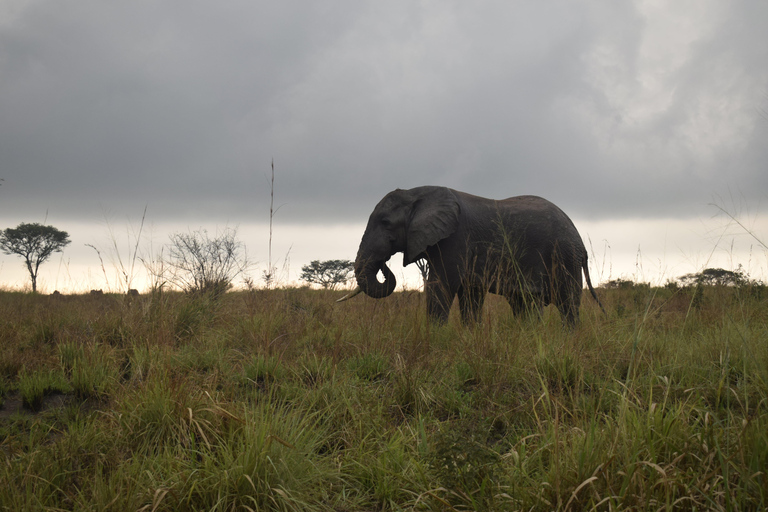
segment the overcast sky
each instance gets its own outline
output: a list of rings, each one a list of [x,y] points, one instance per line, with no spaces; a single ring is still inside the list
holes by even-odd
[[[765,0],[645,2],[501,1],[276,2],[0,0],[0,193],[0,229],[24,222],[46,222],[71,233],[73,242],[64,253],[68,265],[100,266],[94,252],[85,246],[112,229],[124,234],[139,225],[145,207],[158,244],[167,241],[167,230],[239,226],[252,258],[264,262],[267,258],[263,224],[269,219],[269,163],[275,161],[275,253],[293,251],[293,267],[317,258],[354,258],[362,229],[373,206],[390,190],[434,183],[493,198],[535,193],[553,201],[569,214],[597,252],[633,253],[658,243],[668,247],[669,267],[682,255],[693,265],[706,265],[714,244],[726,247],[735,232],[740,251],[765,268],[765,249],[726,221],[710,203],[727,208],[764,241],[768,236],[768,4]],[[11,273],[24,270],[18,257],[1,256],[0,283],[16,283]]]

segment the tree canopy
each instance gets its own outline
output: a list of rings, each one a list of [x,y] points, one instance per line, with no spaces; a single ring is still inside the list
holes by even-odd
[[[678,278],[683,286],[703,285],[710,286],[743,286],[750,283],[750,278],[740,265],[735,271],[731,271],[720,268],[708,268],[696,273],[687,274]]]
[[[353,262],[346,260],[329,260],[323,261],[315,260],[302,267],[302,272],[299,279],[312,284],[318,284],[324,288],[333,290],[339,285],[345,284],[349,281],[354,270]]]
[[[37,278],[40,265],[46,261],[54,252],[59,252],[70,242],[68,233],[51,226],[47,226],[37,223],[21,223],[15,228],[8,228],[0,232],[0,249],[7,254],[15,254],[23,257],[31,278],[33,292],[37,292]]]

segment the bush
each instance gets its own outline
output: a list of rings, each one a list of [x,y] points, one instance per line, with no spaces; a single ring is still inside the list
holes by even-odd
[[[218,297],[232,287],[233,280],[247,269],[247,261],[243,244],[237,240],[236,229],[227,229],[212,239],[205,229],[188,233],[176,233],[170,236],[169,256],[166,263],[170,270],[169,282],[186,292],[210,294]]]

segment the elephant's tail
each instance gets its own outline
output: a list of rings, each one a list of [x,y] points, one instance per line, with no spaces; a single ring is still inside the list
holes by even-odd
[[[591,294],[597,303],[604,314],[606,313],[604,308],[596,293],[596,292],[591,282],[590,276],[588,268],[588,256],[585,249],[582,267],[585,277],[587,285]]]

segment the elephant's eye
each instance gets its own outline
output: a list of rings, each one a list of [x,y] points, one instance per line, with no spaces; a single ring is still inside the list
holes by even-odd
[[[390,219],[385,217],[381,219],[381,223],[382,227],[387,228],[389,228],[392,224]]]

